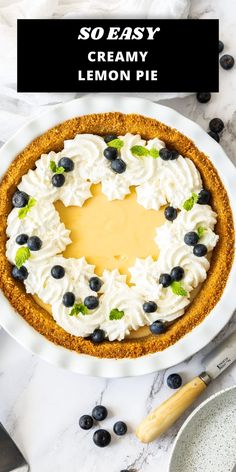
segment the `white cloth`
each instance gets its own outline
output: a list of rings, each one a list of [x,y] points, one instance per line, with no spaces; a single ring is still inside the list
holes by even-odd
[[[184,18],[188,15],[190,0],[114,0],[109,2],[105,0],[22,0],[18,1],[0,0],[0,42],[2,46],[0,50],[0,142],[6,141],[24,122],[43,111],[53,104],[66,101],[80,95],[75,93],[66,94],[58,93],[17,93],[16,88],[16,19],[21,18],[89,18]],[[140,96],[144,96],[157,100],[174,96],[177,94],[136,94]]]

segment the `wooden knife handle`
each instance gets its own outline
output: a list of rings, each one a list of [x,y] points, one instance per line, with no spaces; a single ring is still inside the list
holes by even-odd
[[[149,414],[140,424],[136,430],[136,435],[141,442],[145,443],[149,443],[169,429],[183,413],[207,387],[206,383],[199,377],[196,377],[181,388],[173,395]]]

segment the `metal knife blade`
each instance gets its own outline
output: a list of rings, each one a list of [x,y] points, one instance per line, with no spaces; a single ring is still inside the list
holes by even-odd
[[[205,367],[205,370],[211,379],[215,379],[219,375],[229,366],[236,360],[236,331],[228,337],[218,346],[212,351],[203,359],[202,363]]]
[[[0,422],[0,472],[8,472],[12,471],[16,472],[25,472],[29,471],[29,467],[25,459],[18,448],[5,429]]]

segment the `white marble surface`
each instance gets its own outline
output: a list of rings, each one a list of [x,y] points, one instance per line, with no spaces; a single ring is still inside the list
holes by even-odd
[[[201,370],[200,362],[204,354],[210,350],[210,345],[190,360],[165,372],[161,372],[141,377],[109,380],[85,377],[55,368],[27,352],[1,329],[0,334],[0,420],[11,434],[29,462],[33,472],[117,472],[126,468],[140,472],[167,472],[167,463],[174,438],[184,420],[184,417],[161,439],[149,445],[141,445],[133,434],[134,427],[149,410],[173,393],[166,386],[166,378],[169,373],[174,371],[182,374],[185,383]],[[228,155],[236,163],[235,141],[236,137],[236,67],[231,72],[220,70],[220,93],[213,95],[211,102],[205,105],[198,104],[194,96],[164,102],[200,124],[206,130],[211,117],[220,117],[225,121],[226,127],[221,142]],[[123,419],[129,424],[129,434],[123,438],[113,438],[112,443],[108,448],[100,449],[93,445],[91,431],[84,432],[77,426],[80,415],[90,411],[96,403],[104,403],[109,411],[109,416],[103,426],[111,431],[114,420]],[[200,18],[220,18],[221,37],[226,46],[224,51],[231,52],[235,57],[236,31],[235,25],[236,5],[235,0],[192,0],[190,16]],[[236,383],[236,365],[231,367],[209,387],[200,400],[221,389]],[[230,323],[212,344],[220,342],[224,336],[236,328],[236,313]],[[1,107],[7,109],[1,97]]]

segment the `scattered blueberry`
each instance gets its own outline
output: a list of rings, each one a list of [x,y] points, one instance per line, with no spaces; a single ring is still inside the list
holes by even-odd
[[[90,310],[92,310],[98,307],[99,303],[99,301],[98,297],[93,296],[91,295],[92,296],[87,296],[84,300],[84,305]]]
[[[105,136],[104,139],[105,142],[108,143],[115,139],[117,139],[117,135],[115,135],[109,134]]]
[[[218,52],[221,53],[223,51],[224,47],[224,43],[220,40],[219,41]]]
[[[200,92],[195,96],[197,96],[197,100],[201,103],[207,103],[211,98],[211,93],[207,92]]]
[[[211,196],[211,192],[209,190],[203,189],[199,192],[198,196],[198,200],[197,203],[200,204],[208,204],[210,202]]]
[[[119,472],[131,472],[127,469],[123,469]]]
[[[63,167],[65,171],[65,172],[69,172],[73,170],[74,168],[74,164],[73,160],[67,157],[63,157],[59,160],[58,165],[58,167]]]
[[[172,269],[170,274],[172,281],[179,281],[183,278],[184,274],[184,269],[182,267],[178,266],[177,266]]]
[[[89,286],[91,290],[97,292],[99,291],[101,287],[103,282],[102,281],[102,280],[95,276],[93,277],[91,277],[89,281]]]
[[[182,384],[182,379],[180,375],[176,373],[172,373],[174,374],[170,374],[167,378],[167,384],[169,388],[174,389],[178,389]]]
[[[12,198],[12,203],[14,207],[18,208],[22,208],[27,205],[27,204],[29,200],[29,195],[24,192],[17,190],[14,194]]]
[[[104,447],[108,446],[111,440],[111,436],[109,432],[108,431],[103,429],[100,429],[96,431],[93,436],[93,440],[96,445],[100,447]]]
[[[164,333],[166,331],[166,327],[164,323],[160,321],[156,320],[158,321],[154,321],[149,327],[151,333],[156,335]]]
[[[221,65],[223,69],[227,70],[231,69],[234,65],[234,61],[235,63],[233,56],[229,55],[230,54],[226,54],[222,56],[221,55],[220,61],[220,65]]]
[[[170,160],[174,160],[178,158],[179,157],[179,153],[175,150],[171,150],[171,155]]]
[[[119,421],[115,423],[113,427],[113,430],[116,435],[121,436],[125,435],[127,431],[127,426],[123,421]]]
[[[124,172],[125,172],[126,168],[126,163],[121,159],[117,159],[111,162],[111,169],[116,173],[120,174]]]
[[[97,344],[103,342],[105,338],[105,332],[101,329],[95,329],[93,333],[91,335],[91,339],[93,343]]]
[[[54,174],[52,177],[51,181],[53,186],[58,188],[63,186],[65,182],[65,176],[62,174]]]
[[[98,405],[94,407],[92,411],[92,417],[97,421],[102,421],[106,418],[108,413],[106,407],[105,407],[102,405]]]
[[[143,308],[144,312],[148,313],[152,313],[156,311],[157,309],[157,304],[153,301],[148,301],[143,304]]]
[[[16,243],[19,245],[23,245],[27,243],[28,239],[28,235],[23,233],[19,235],[16,238]]]
[[[209,122],[209,126],[210,130],[216,133],[220,133],[223,129],[224,128],[224,124],[222,120],[219,118],[214,118]]]
[[[93,418],[89,415],[84,415],[80,417],[79,422],[79,426],[84,430],[88,430],[92,428],[93,424]]]
[[[159,279],[159,283],[165,288],[169,286],[171,284],[172,280],[170,275],[166,273],[162,273],[164,274],[161,274]]]
[[[28,238],[27,244],[28,248],[32,251],[37,251],[41,249],[42,245],[42,243],[41,239],[37,236],[32,236]]]
[[[63,296],[63,305],[66,307],[72,307],[74,305],[75,301],[75,295],[71,292],[66,292]]]
[[[173,208],[175,207],[169,206],[165,208],[164,215],[167,220],[172,221],[175,219],[176,219],[177,215],[177,209]]]
[[[207,247],[203,244],[198,244],[194,246],[193,251],[194,255],[198,257],[201,257],[206,255],[207,253]]]
[[[189,246],[194,246],[198,243],[199,237],[197,233],[195,232],[189,232],[185,234],[184,239],[185,244]]]
[[[13,278],[19,281],[21,281],[25,280],[28,276],[28,272],[26,268],[27,267],[22,266],[19,268],[18,268],[15,266],[13,266],[12,270],[11,274],[12,273]]]
[[[166,148],[162,148],[159,150],[159,154],[160,158],[164,160],[165,161],[170,160],[172,156],[172,151]]]
[[[105,148],[105,149],[103,153],[105,158],[110,161],[114,161],[118,156],[118,152],[116,148],[112,147],[109,147]]]
[[[64,277],[65,273],[65,269],[60,265],[56,265],[52,267],[51,272],[52,277],[56,279],[60,279]]]
[[[212,131],[210,131],[209,130],[208,135],[214,139],[215,141],[219,143],[220,142],[220,138],[218,134]]]

